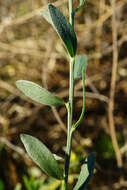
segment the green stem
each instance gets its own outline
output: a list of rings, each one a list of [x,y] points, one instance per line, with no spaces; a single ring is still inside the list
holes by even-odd
[[[72,123],[73,113],[73,106],[74,92],[74,68],[75,58],[70,58],[70,82],[69,93],[69,97],[70,111],[70,118],[69,116],[70,123],[70,127],[72,127]]]
[[[73,0],[69,0],[69,20],[71,25],[73,25]]]
[[[68,190],[68,177],[70,161],[71,152],[72,142],[73,131],[71,130],[72,128],[73,111],[73,107],[74,91],[74,69],[75,57],[70,57],[70,73],[69,80],[70,78],[69,83],[69,103],[67,104],[66,105],[68,113],[68,125],[67,142],[66,152],[65,165],[65,173],[64,186],[64,190]],[[73,0],[69,0],[69,20],[71,25],[74,26],[73,8]]]
[[[64,190],[68,190],[68,175],[69,171],[70,159],[71,151],[72,143],[73,131],[71,131],[70,134],[71,135],[67,138],[70,140],[67,140],[67,147],[66,154],[65,169],[65,173],[64,186]]]
[[[81,114],[79,120],[74,124],[73,128],[74,130],[79,126],[82,121],[84,117],[85,111],[85,77],[84,70],[83,68],[82,73],[83,87],[83,105]]]
[[[66,155],[65,166],[65,175],[64,190],[67,190],[68,188],[68,175],[69,171],[70,159],[71,154],[72,140],[73,133],[72,128],[73,111],[73,107],[74,91],[74,68],[75,58],[70,58],[70,75],[69,90],[69,103],[67,104],[66,105],[68,113],[68,126],[67,141]]]

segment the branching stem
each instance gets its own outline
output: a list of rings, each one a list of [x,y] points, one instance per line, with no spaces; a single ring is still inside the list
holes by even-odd
[[[68,113],[68,126],[67,141],[66,153],[65,168],[65,181],[64,190],[67,190],[68,188],[68,175],[69,171],[70,159],[71,154],[72,140],[73,133],[72,128],[73,111],[73,107],[74,91],[74,68],[75,58],[70,58],[70,75],[69,90],[69,100],[68,104],[66,104],[67,109]]]
[[[75,57],[70,57],[70,68],[69,85],[69,100],[68,104],[66,104],[67,109],[68,113],[68,126],[67,143],[66,151],[65,166],[65,173],[64,186],[64,190],[68,190],[68,177],[70,161],[71,152],[72,142],[73,131],[72,130],[73,111],[73,107],[74,91],[74,71]],[[73,0],[69,0],[69,20],[71,25],[74,26],[73,8]]]

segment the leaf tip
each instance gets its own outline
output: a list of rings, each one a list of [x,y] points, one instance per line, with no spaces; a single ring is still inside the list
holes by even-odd
[[[20,138],[22,142],[23,142],[23,141],[25,134],[20,134]]]
[[[54,7],[50,2],[48,5],[48,9],[53,8]]]
[[[29,135],[25,134],[20,134],[20,138],[23,144],[24,144],[24,143],[26,139]]]
[[[20,85],[23,80],[17,80],[16,83],[17,88],[19,88]]]

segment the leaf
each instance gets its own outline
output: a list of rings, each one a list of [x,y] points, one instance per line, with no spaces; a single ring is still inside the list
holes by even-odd
[[[95,162],[95,155],[96,154],[92,153],[86,158],[85,162],[82,167],[81,170],[78,180],[78,181],[73,190],[84,190],[87,186],[90,180],[93,175],[93,173]]]
[[[80,0],[80,3],[78,7],[74,12],[78,12],[83,6],[84,5],[86,0]]]
[[[23,177],[25,186],[27,189],[28,190],[32,190],[32,181],[30,179],[29,180],[27,176],[25,176]]]
[[[78,79],[82,77],[82,69],[86,70],[87,64],[87,60],[88,62],[87,57],[84,53],[83,55],[80,55],[76,56],[75,60],[74,69],[74,79]]]
[[[50,179],[48,183],[42,184],[44,185],[40,187],[39,190],[56,190],[61,188],[59,188],[61,185],[61,181],[52,179]]]
[[[16,85],[25,95],[29,97],[33,100],[40,103],[51,106],[63,105],[64,104],[64,100],[56,96],[45,89],[34,83],[30,81],[22,80],[18,80],[16,83]]]
[[[63,161],[63,158],[55,154],[53,154],[53,155],[56,160],[60,160]]]
[[[80,6],[83,6],[86,0],[80,0]]]
[[[25,147],[28,154],[35,163],[48,175],[57,179],[63,179],[63,175],[61,169],[60,169],[58,164],[53,155],[47,147],[37,139],[36,138],[29,135],[23,134],[21,135],[21,139]]]
[[[74,57],[76,53],[77,47],[77,40],[76,35],[73,28],[69,22],[61,12],[55,7],[51,4],[48,7],[49,11],[52,21],[54,27],[56,31],[60,37],[63,41],[71,57]]]
[[[45,20],[51,24],[52,25],[53,25],[51,16],[50,15],[49,11],[43,10],[39,12],[41,13],[41,14],[45,19]]]
[[[82,73],[82,80],[83,80],[83,105],[82,105],[82,111],[80,116],[77,122],[73,126],[74,131],[78,127],[82,121],[84,117],[85,114],[85,102],[86,102],[86,93],[85,93],[87,91],[85,90],[85,74],[84,74],[84,71],[86,68],[81,68],[80,71],[82,70],[81,74]],[[77,71],[77,70],[76,71]],[[77,72],[76,72],[77,73]]]
[[[0,190],[4,190],[4,184],[2,180],[0,178]]]

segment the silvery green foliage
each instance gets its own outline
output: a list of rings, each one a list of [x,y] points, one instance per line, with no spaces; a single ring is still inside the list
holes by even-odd
[[[82,69],[83,69],[85,73],[87,66],[87,60],[88,62],[87,57],[85,54],[81,54],[83,55],[79,55],[75,57],[74,72],[74,79],[78,79],[82,78]]]
[[[77,38],[75,33],[74,28],[62,13],[56,7],[49,3],[48,7],[48,11],[42,10],[41,13],[42,15],[54,28],[63,42],[70,56],[70,64],[75,65],[71,71],[72,72],[71,76],[73,76],[70,81],[70,85],[74,84],[74,80],[82,78],[83,82],[83,106],[81,115],[78,120],[75,124],[71,126],[73,131],[79,126],[84,116],[85,110],[85,76],[84,74],[86,70],[87,64],[87,56],[83,54],[84,55],[76,55],[77,47]],[[68,159],[70,155],[66,155],[65,169],[67,164],[67,174],[65,171],[65,176],[64,178],[63,173],[58,164],[56,160],[60,158],[53,155],[47,147],[36,138],[25,134],[21,134],[21,139],[25,147],[28,154],[35,163],[48,175],[55,178],[60,180],[64,180],[65,184],[65,190],[67,190],[68,176],[69,163]],[[67,110],[69,114],[71,108],[70,104],[64,102],[64,100],[45,89],[34,83],[30,81],[20,80],[16,82],[17,87],[27,96],[36,102],[50,106],[59,106],[66,105]],[[82,190],[86,189],[87,185],[92,177],[95,163],[95,154],[91,153],[86,159],[83,165],[77,182],[73,190]],[[79,11],[84,4],[86,0],[80,0],[80,3],[77,9],[72,11],[72,21],[74,18],[75,13]],[[73,92],[73,88],[69,88],[72,89],[69,91],[71,99]],[[69,135],[67,141],[71,144],[71,137]],[[72,122],[72,118],[68,115],[68,119],[71,124]],[[70,106],[68,109],[67,105]],[[74,101],[69,101],[72,102]]]
[[[52,153],[50,151],[44,144],[34,137],[30,136],[31,135],[22,134],[21,137],[21,139],[25,147],[28,154],[33,161],[48,175],[57,179],[63,179],[63,174],[61,169],[60,169],[58,164]]]
[[[51,24],[52,24],[54,28],[64,43],[65,46],[69,53],[71,57],[74,57],[76,53],[77,47],[77,40],[76,35],[73,28],[69,22],[66,18],[56,7],[51,4],[49,4],[48,9],[48,11],[41,11],[42,16]]]
[[[65,101],[51,93],[45,89],[41,87],[35,83],[31,82],[32,81],[23,80],[19,80],[16,82],[16,86],[27,96],[33,100],[39,103],[47,105],[52,106],[64,105]]]
[[[41,13],[41,14],[45,19],[46,21],[52,25],[53,25],[52,19],[50,15],[49,11],[43,10],[39,12]]]

